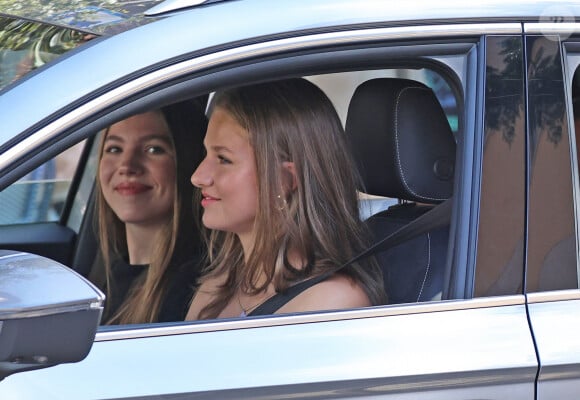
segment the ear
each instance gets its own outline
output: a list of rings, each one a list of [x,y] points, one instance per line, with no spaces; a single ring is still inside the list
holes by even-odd
[[[284,184],[285,188],[290,192],[296,190],[297,186],[297,179],[296,168],[294,163],[289,161],[282,162],[282,177]]]

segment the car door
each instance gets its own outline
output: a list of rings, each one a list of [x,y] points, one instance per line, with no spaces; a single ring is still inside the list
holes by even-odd
[[[3,137],[0,159],[0,189],[15,180],[18,174],[32,168],[113,121],[139,109],[181,97],[214,91],[228,86],[261,80],[392,66],[435,67],[456,83],[457,98],[461,100],[453,213],[446,287],[441,301],[412,304],[397,304],[364,309],[236,319],[101,328],[89,355],[83,362],[12,375],[0,383],[0,397],[27,399],[42,397],[59,399],[182,398],[336,398],[374,397],[408,399],[534,399],[537,359],[527,317],[521,270],[525,213],[524,191],[523,71],[523,47],[519,23],[388,26],[385,22],[377,29],[360,28],[362,23],[390,15],[389,7],[349,27],[337,10],[334,23],[326,26],[296,31],[303,19],[280,18],[258,26],[250,39],[241,35],[248,28],[234,17],[242,11],[238,1],[220,7],[231,30],[216,37],[196,37],[216,8],[184,13],[99,42],[48,68],[0,96],[0,119],[7,118],[12,107],[29,105],[31,114],[12,118],[5,129],[19,139],[20,146],[11,147]],[[505,223],[503,215],[490,212],[497,203],[498,183],[505,184],[512,217],[504,240],[498,240],[497,227]],[[502,169],[494,163],[512,150],[515,154]],[[126,61],[113,63],[101,58],[103,53]],[[63,94],[50,103],[50,92]],[[91,81],[80,71],[93,70]],[[256,10],[256,22],[266,17]],[[163,37],[165,41],[156,45],[153,39]],[[503,279],[488,278],[494,272]],[[121,57],[133,48],[130,58]],[[490,247],[498,257],[489,257]]]
[[[580,384],[580,343],[576,334],[580,326],[580,292],[578,288],[578,223],[578,156],[577,152],[578,132],[574,127],[580,111],[574,105],[574,96],[578,97],[578,45],[576,35],[570,37],[573,31],[557,23],[542,25],[529,23],[524,27],[528,33],[526,39],[529,116],[528,131],[530,150],[528,158],[529,172],[528,248],[527,255],[526,287],[530,320],[537,346],[540,365],[537,387],[537,399],[576,399]]]

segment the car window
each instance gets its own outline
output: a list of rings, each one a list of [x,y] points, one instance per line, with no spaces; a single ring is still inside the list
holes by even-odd
[[[377,259],[384,272],[384,279],[389,286],[388,292],[393,292],[388,304],[409,303],[440,300],[442,296],[444,277],[448,254],[449,224],[435,232],[419,234],[404,244],[377,254]],[[432,94],[432,106],[436,107],[435,114],[439,116],[452,150],[454,159],[456,148],[455,137],[458,133],[457,119],[459,114],[459,104],[449,85],[438,72],[428,69],[385,69],[350,71],[328,74],[311,75],[304,77],[319,86],[329,97],[333,103],[346,130],[348,135],[363,135],[358,130],[348,126],[348,120],[352,117],[349,107],[356,89],[363,84],[384,80],[418,86]],[[377,195],[376,192],[360,190],[360,207],[361,223],[368,224],[373,234],[372,242],[377,242],[430,209],[440,201],[429,200],[419,201],[396,189],[393,193],[402,193],[400,197]],[[424,150],[416,150],[411,147],[404,152],[404,163],[422,157]],[[403,119],[422,119],[415,116],[428,111],[415,109],[413,105],[397,123],[403,124]],[[431,120],[427,119],[423,126],[428,128],[428,135],[433,135],[435,141],[439,140],[440,133],[436,133]],[[93,143],[91,167],[85,169],[85,175],[93,174],[96,167],[95,148]],[[377,130],[377,135],[394,135],[393,125]],[[81,229],[94,228],[94,221],[84,221]],[[444,107],[442,99],[446,96],[453,96],[452,100],[446,99],[448,107]],[[382,153],[382,149],[378,148],[380,158],[393,157]],[[449,187],[453,186],[452,175],[447,177]],[[86,270],[84,266],[74,264],[72,268]],[[412,135],[412,131],[403,131],[404,136]],[[375,172],[381,175],[386,172],[378,168]],[[372,114],[364,114],[365,118],[372,120]],[[387,108],[381,104],[375,104],[380,108]],[[392,115],[392,121],[394,125],[396,116]],[[391,110],[385,110],[385,114],[390,114]],[[446,88],[441,89],[444,80]],[[94,215],[86,214],[93,219]]]
[[[518,37],[487,37],[486,70],[486,81],[482,169],[477,261],[475,276],[475,297],[515,294],[522,292],[524,260],[525,183],[525,123],[522,40]]]
[[[578,288],[577,265],[577,245],[573,194],[572,165],[569,128],[567,116],[561,52],[559,42],[552,37],[537,36],[526,39],[529,109],[528,131],[529,143],[528,161],[529,165],[528,247],[526,279],[526,291],[531,292]]]
[[[504,295],[549,290],[577,288],[576,245],[571,167],[571,151],[566,118],[562,71],[557,41],[550,38],[528,37],[525,41],[518,37],[488,37],[486,77],[485,132],[483,147],[483,166],[475,292],[476,296]],[[524,85],[522,70],[527,72],[527,110],[524,101]],[[526,66],[522,56],[525,51],[528,55]],[[528,266],[524,281],[524,266]]]
[[[427,147],[441,145],[441,141],[445,142],[443,153],[449,157],[451,172],[455,166],[456,137],[459,133],[459,103],[448,82],[439,72],[427,68],[409,69],[383,69],[351,71],[330,74],[312,75],[305,77],[320,87],[331,99],[343,123],[365,185],[360,192],[360,217],[371,230],[374,242],[379,242],[433,208],[453,193],[453,174],[437,177],[434,185],[427,176],[438,168],[422,158],[430,156]],[[435,301],[443,298],[444,278],[448,264],[449,222],[443,226],[426,230],[396,246],[377,251],[376,258],[382,270],[389,304],[414,303],[422,301]],[[371,87],[374,91],[374,84],[383,91],[377,96],[370,97],[374,103],[361,110],[356,108],[357,100],[366,92],[358,90],[364,87]],[[441,198],[423,197],[413,192],[414,179],[418,179]],[[405,103],[406,95],[413,93],[413,88],[429,93],[431,101],[414,103],[415,97],[410,104]],[[360,119],[373,122],[369,125],[360,124]],[[405,138],[415,143],[410,146],[404,143]],[[373,180],[372,176],[379,176],[379,182]],[[425,161],[427,166],[425,171],[421,170]],[[445,189],[439,188],[442,181]],[[403,85],[401,89],[396,88],[399,84]],[[383,139],[391,145],[383,143]]]
[[[14,183],[0,192],[0,225],[7,225],[59,221],[63,211],[81,156],[84,146],[84,142],[72,147],[36,168]]]

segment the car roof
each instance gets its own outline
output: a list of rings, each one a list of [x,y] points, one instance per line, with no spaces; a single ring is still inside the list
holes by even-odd
[[[322,27],[334,19],[334,25],[341,20],[345,24],[395,21],[406,22],[444,21],[449,19],[482,21],[501,18],[517,18],[525,21],[534,20],[538,21],[538,17],[544,17],[547,22],[561,21],[574,22],[573,17],[580,15],[580,3],[574,0],[566,0],[555,2],[551,0],[483,0],[473,3],[455,0],[440,0],[436,2],[428,0],[410,0],[395,3],[383,0],[275,0],[193,0],[109,0],[105,2],[98,0],[54,0],[50,1],[32,0],[25,2],[10,0],[0,0],[0,15],[4,15],[53,24],[101,35],[108,35],[122,32],[154,21],[158,18],[194,8],[198,11],[212,9],[209,15],[219,15],[207,22],[223,29],[222,18],[233,14],[237,19],[241,10],[245,19],[251,20],[253,15],[266,15],[274,20],[298,21],[303,18],[305,28]],[[248,23],[248,27],[251,32],[252,24]]]

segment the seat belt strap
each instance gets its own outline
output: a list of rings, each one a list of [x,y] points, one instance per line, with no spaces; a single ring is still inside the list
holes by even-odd
[[[338,267],[316,276],[297,283],[287,289],[286,291],[278,293],[249,313],[248,316],[265,315],[272,314],[303,291],[326,279],[347,266],[378,252],[387,250],[429,231],[445,226],[450,223],[452,208],[452,198],[449,198],[431,209],[414,220],[398,229],[394,232],[374,244],[345,263]]]
[[[451,219],[452,203],[452,198],[449,198],[431,209],[409,223],[401,227],[394,232],[377,242],[367,249],[356,256],[338,269],[375,253],[389,249],[429,231],[448,225]]]

